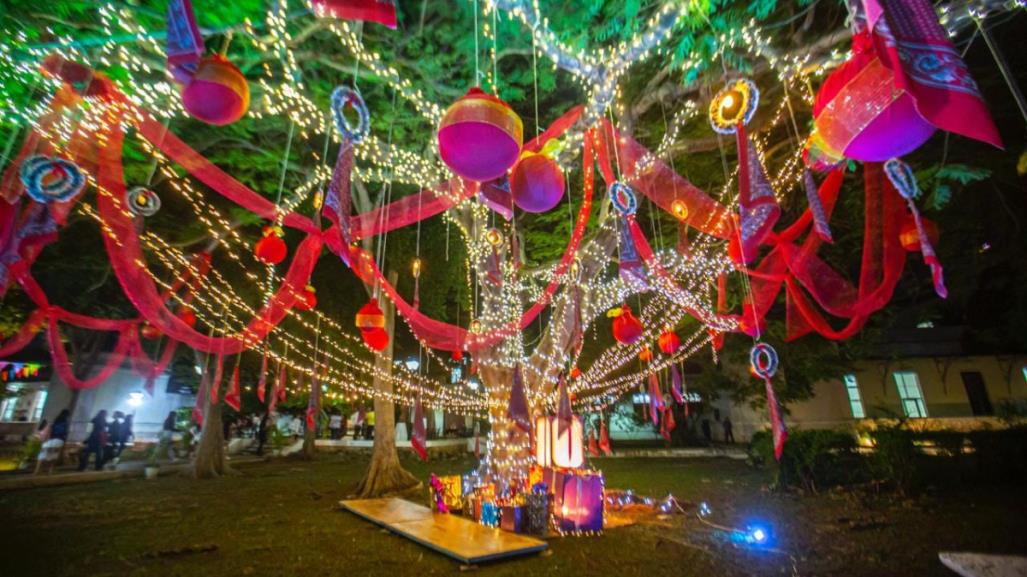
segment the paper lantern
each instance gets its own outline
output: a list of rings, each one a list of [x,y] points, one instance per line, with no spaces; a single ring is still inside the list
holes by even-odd
[[[383,329],[361,330],[361,336],[366,345],[373,350],[377,352],[381,352],[388,346],[389,340],[389,334]]]
[[[556,473],[554,484],[555,492],[554,515],[557,520],[557,529],[562,533],[600,532],[603,528],[604,520],[605,494],[604,479],[601,473],[583,472]]]
[[[141,327],[141,335],[144,339],[151,340],[155,340],[159,338],[162,334],[160,330],[156,327],[147,322],[144,322]]]
[[[623,306],[608,313],[609,316],[615,317],[613,323],[613,336],[619,343],[629,345],[637,342],[643,333],[643,328],[641,323],[632,313],[628,304]]]
[[[921,248],[919,234],[913,217],[911,213],[907,213],[904,218],[900,227],[899,238],[901,244],[904,249],[909,252],[919,252]],[[929,241],[932,246],[936,246],[940,237],[939,230],[935,222],[925,218],[920,217]]]
[[[439,152],[443,160],[453,172],[466,179],[479,182],[485,182],[501,177],[517,160],[521,150],[523,131],[522,121],[506,103],[497,97],[484,93],[480,88],[474,87],[447,110],[441,122],[438,135]]]
[[[463,351],[459,350],[454,350],[451,354],[451,359],[456,362],[461,362],[463,359]]]
[[[652,360],[653,356],[652,351],[647,345],[640,350],[639,355],[639,360],[643,362],[648,362]]]
[[[195,326],[197,319],[196,315],[192,309],[188,308],[180,308],[176,315],[181,321],[191,328]]]
[[[303,291],[297,298],[294,305],[295,308],[302,311],[309,311],[315,309],[317,302],[316,291],[314,287],[308,284],[305,287]]]
[[[576,379],[580,377],[581,375],[581,370],[576,366],[575,366],[571,369],[570,374],[571,379]]]
[[[565,189],[565,181],[563,173],[558,164],[552,159],[546,155],[532,152],[525,152],[514,167],[510,179],[510,187],[514,203],[525,212],[536,213],[544,213],[555,207],[562,199]]]
[[[282,237],[284,233],[279,226],[265,226],[263,230],[263,236],[256,244],[254,250],[254,254],[257,259],[267,264],[273,265],[281,262],[287,257],[287,247]]]
[[[843,157],[864,162],[882,162],[894,157],[902,157],[920,146],[935,132],[935,127],[918,113],[913,95],[896,85],[894,73],[876,55],[871,37],[866,33],[853,36],[853,52],[849,60],[831,74],[821,86],[814,103],[815,132],[807,144],[807,164],[813,169],[822,169],[838,163]]]
[[[247,111],[251,99],[246,79],[237,67],[220,54],[215,54],[201,59],[194,75],[182,91],[182,101],[187,112],[195,118],[209,124],[220,126],[232,123],[240,119]]]
[[[573,468],[580,467],[584,461],[584,448],[583,443],[584,433],[582,421],[577,415],[572,418],[568,427],[560,435],[558,417],[554,416],[538,416],[535,424],[536,454],[536,462],[543,467],[560,467]]]
[[[681,345],[680,339],[676,333],[668,329],[665,329],[658,339],[658,344],[662,353],[667,355],[671,355],[677,352]]]

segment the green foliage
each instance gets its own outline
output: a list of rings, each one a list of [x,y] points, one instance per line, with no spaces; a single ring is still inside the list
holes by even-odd
[[[917,461],[920,453],[914,442],[914,433],[901,421],[893,425],[882,425],[868,433],[873,445],[873,450],[867,460],[868,469],[873,479],[890,483],[901,494],[907,493],[918,479]]]
[[[834,485],[848,484],[858,480],[860,475],[859,458],[856,452],[856,439],[851,433],[831,430],[791,430],[784,446],[780,461],[776,462],[774,486],[779,489],[797,488],[810,493],[816,493],[821,489]],[[775,463],[773,440],[769,431],[761,431],[753,435],[748,449],[751,463],[760,464]]]

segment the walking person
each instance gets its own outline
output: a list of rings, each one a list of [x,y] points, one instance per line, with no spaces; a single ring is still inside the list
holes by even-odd
[[[100,410],[91,421],[92,428],[85,442],[85,446],[80,454],[78,471],[83,471],[87,468],[90,455],[95,455],[95,470],[99,471],[102,470],[105,460],[104,455],[108,441],[108,435],[107,410]]]
[[[170,411],[163,423],[162,430],[160,434],[161,452],[166,448],[168,458],[173,464],[177,459],[174,448],[174,434],[176,431],[176,415],[175,411]]]
[[[269,426],[271,426],[270,417],[270,412],[266,410],[263,414],[258,424],[256,433],[257,445],[256,454],[259,456],[263,456],[264,452],[264,446],[268,440]]]
[[[710,422],[708,418],[704,418],[701,422],[701,427],[703,435],[707,445],[712,445],[712,433],[711,426]]]
[[[733,426],[729,417],[725,417],[725,418],[722,424],[724,433],[724,442],[727,443],[734,444],[735,440],[733,434]]]
[[[124,446],[123,433],[123,426],[124,414],[120,411],[115,411],[112,416],[112,420],[108,425],[108,444],[105,450],[104,463],[110,463],[112,469],[115,468],[119,461],[119,455]]]

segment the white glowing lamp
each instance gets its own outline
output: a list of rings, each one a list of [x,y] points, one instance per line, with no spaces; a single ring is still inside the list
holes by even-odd
[[[541,467],[549,467],[578,468],[584,463],[583,424],[579,416],[574,416],[569,427],[560,434],[557,416],[541,416],[536,419],[536,460]]]

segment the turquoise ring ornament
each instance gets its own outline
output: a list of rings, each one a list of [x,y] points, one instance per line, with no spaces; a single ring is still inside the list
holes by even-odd
[[[618,181],[613,183],[610,187],[610,195],[612,204],[621,215],[627,217],[635,214],[637,207],[637,199],[636,195],[630,186]]]
[[[756,375],[766,380],[771,379],[775,374],[777,370],[779,362],[778,356],[775,350],[771,345],[764,343],[757,343],[752,348],[750,354],[750,361],[751,371]]]
[[[152,190],[142,186],[131,189],[126,196],[126,203],[130,212],[136,216],[148,217],[157,213],[161,207],[161,201],[159,196]]]
[[[54,202],[65,202],[76,196],[83,188],[85,184],[85,177],[77,165],[65,159],[48,157],[41,155],[35,155],[26,159],[21,165],[19,175],[28,195],[34,200],[41,203]]]
[[[332,115],[336,128],[344,138],[355,144],[360,142],[369,134],[370,126],[370,118],[368,109],[363,99],[356,90],[347,86],[337,86],[331,96]],[[356,126],[352,125],[345,115],[346,106],[352,107],[358,117]]]
[[[752,119],[759,104],[759,90],[753,82],[747,79],[738,79],[729,83],[715,95],[710,104],[709,114],[711,125],[714,131],[720,134],[735,134],[740,126],[746,126]]]

